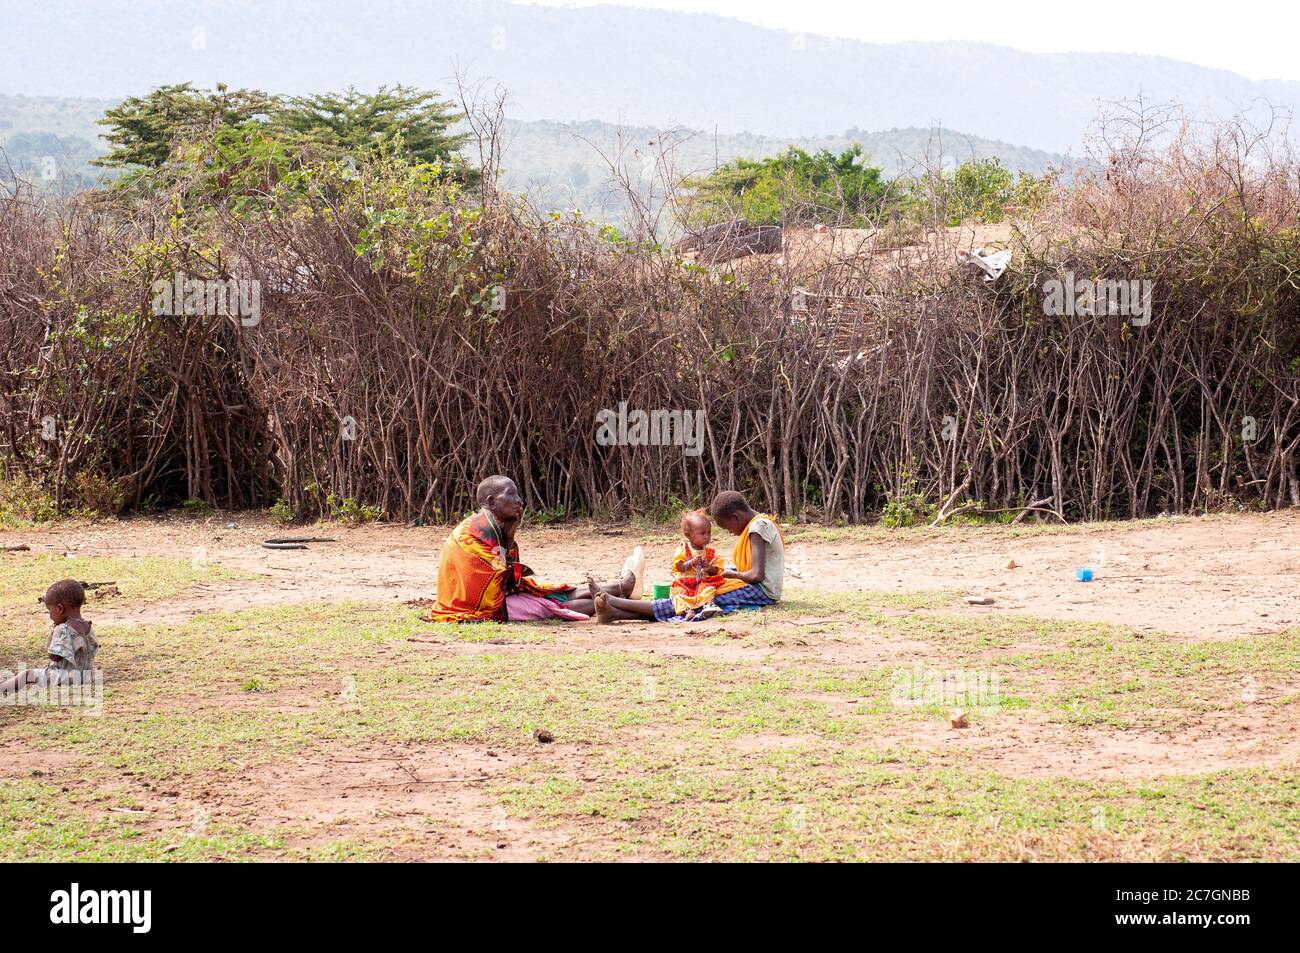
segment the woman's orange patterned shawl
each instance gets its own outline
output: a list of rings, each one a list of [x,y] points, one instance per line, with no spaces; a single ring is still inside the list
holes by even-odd
[[[505,597],[518,592],[544,596],[570,590],[573,586],[542,584],[532,578],[532,571],[520,562],[517,544],[502,545],[503,534],[497,520],[484,508],[466,518],[452,532],[443,548],[439,566],[435,606],[423,617],[428,621],[460,622],[467,621],[507,621]]]

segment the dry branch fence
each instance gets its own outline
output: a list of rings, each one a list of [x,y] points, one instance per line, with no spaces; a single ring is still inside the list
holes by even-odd
[[[5,479],[34,481],[64,504],[124,510],[193,498],[230,508],[266,506],[281,498],[305,516],[325,510],[331,497],[378,507],[391,519],[448,519],[466,508],[471,485],[491,471],[515,475],[532,507],[606,516],[661,511],[729,486],[749,491],[760,507],[829,520],[869,521],[888,499],[919,493],[934,503],[975,499],[994,509],[1041,501],[1066,518],[1130,517],[1235,504],[1262,507],[1300,505],[1296,452],[1300,439],[1300,178],[1294,158],[1228,125],[1209,137],[1178,136],[1169,146],[1117,149],[1098,172],[1066,185],[1014,233],[1012,269],[991,289],[956,270],[949,232],[932,229],[917,255],[870,249],[809,274],[783,255],[756,256],[734,266],[691,264],[638,231],[621,237],[574,220],[537,214],[485,184],[469,196],[391,163],[344,182],[322,171],[308,188],[276,189],[250,205],[213,200],[201,216],[172,194],[133,204],[43,199],[27,189],[0,199],[0,461]],[[1063,274],[1153,282],[1155,307],[1145,327],[1115,316],[1045,315],[1044,283]],[[178,271],[198,278],[259,280],[262,312],[255,325],[224,314],[155,315],[150,287]],[[681,446],[601,446],[595,439],[597,413],[618,408],[702,410],[706,434],[698,457]]]

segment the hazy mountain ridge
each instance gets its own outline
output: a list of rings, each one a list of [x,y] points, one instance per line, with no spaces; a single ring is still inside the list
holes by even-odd
[[[1157,57],[1116,54],[1037,54],[972,43],[873,44],[776,31],[712,15],[608,7],[570,8],[519,6],[493,0],[388,0],[360,6],[343,0],[304,0],[282,4],[197,0],[102,0],[91,7],[68,0],[13,0],[0,59],[0,92],[124,96],[167,82],[190,80],[206,87],[218,81],[290,93],[399,82],[447,90],[456,63],[474,78],[499,82],[512,93],[518,119],[602,120],[651,127],[675,126],[776,136],[811,136],[848,128],[885,129],[940,125],[1054,152],[1075,151],[1102,101],[1144,94],[1155,102],[1176,98],[1199,114],[1225,114],[1263,98],[1292,111],[1300,104],[1300,82],[1254,82],[1234,74]]]

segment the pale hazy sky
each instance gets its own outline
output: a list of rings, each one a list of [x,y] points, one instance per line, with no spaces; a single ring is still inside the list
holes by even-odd
[[[1251,79],[1300,79],[1300,5],[1293,0],[1259,0],[1158,2],[1154,0],[1088,0],[1076,4],[1055,0],[924,0],[920,2],[879,4],[864,0],[513,0],[555,6],[589,6],[605,3],[620,6],[714,13],[780,29],[875,42],[960,40],[991,43],[1033,52],[1109,52],[1160,55],[1205,66],[1230,70]]]

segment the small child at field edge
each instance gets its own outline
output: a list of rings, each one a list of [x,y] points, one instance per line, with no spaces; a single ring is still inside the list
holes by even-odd
[[[68,684],[85,679],[93,670],[98,643],[93,633],[92,623],[82,617],[81,612],[85,599],[85,589],[79,581],[66,579],[52,584],[45,594],[43,601],[54,627],[47,643],[47,664],[45,668],[25,669],[0,683],[0,695],[18,691],[22,686],[30,684]]]

